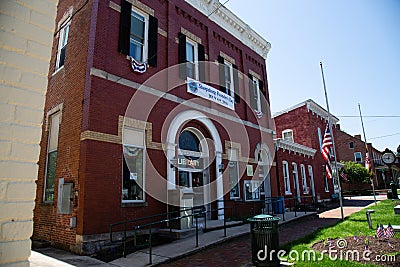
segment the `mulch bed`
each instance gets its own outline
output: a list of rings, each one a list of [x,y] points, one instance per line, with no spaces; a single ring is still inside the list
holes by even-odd
[[[400,239],[394,238],[378,238],[375,236],[361,236],[357,237],[351,237],[336,239],[322,241],[315,243],[311,248],[320,252],[325,251],[324,254],[329,256],[329,250],[337,250],[337,252],[332,251],[332,255],[336,255],[338,259],[341,259],[341,254],[343,260],[353,260],[365,264],[367,263],[385,266],[400,266]],[[369,243],[367,252],[365,243]],[[353,254],[356,255],[358,250],[358,260],[356,256],[352,257]],[[349,251],[355,251],[353,253],[349,253]]]

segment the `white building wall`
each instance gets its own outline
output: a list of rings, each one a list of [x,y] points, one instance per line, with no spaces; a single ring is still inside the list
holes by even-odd
[[[58,0],[9,0],[0,2],[0,266],[29,266],[28,260],[31,244],[30,239],[33,228],[33,213],[38,165],[37,164],[39,156],[43,111],[47,86],[47,78],[54,32],[56,11]]]

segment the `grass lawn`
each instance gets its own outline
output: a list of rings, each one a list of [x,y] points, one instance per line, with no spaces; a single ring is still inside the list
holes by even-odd
[[[400,225],[400,215],[395,215],[393,208],[396,205],[400,204],[400,201],[385,200],[378,203],[377,206],[373,205],[368,208],[353,214],[344,220],[333,226],[319,230],[301,239],[288,244],[283,249],[287,252],[295,250],[301,257],[301,253],[305,250],[310,250],[313,244],[322,241],[326,242],[328,238],[333,239],[360,236],[374,236],[376,232],[376,227],[377,223],[387,225],[389,222],[393,225]],[[301,261],[301,259],[295,263],[295,266],[373,266],[377,265],[363,264],[355,262],[340,260],[333,261],[325,254],[322,261]],[[371,216],[374,229],[370,229],[369,230],[365,212],[368,209],[373,209],[376,211]],[[395,236],[396,238],[400,238],[400,234],[398,231]],[[321,255],[318,251],[316,254],[319,259]],[[297,255],[296,254],[292,254],[293,258]]]

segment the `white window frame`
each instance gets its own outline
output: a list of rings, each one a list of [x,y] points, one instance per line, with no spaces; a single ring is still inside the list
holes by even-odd
[[[228,165],[229,169],[229,174],[230,192],[230,199],[240,199],[240,183],[239,170],[238,153],[239,153],[237,149],[229,149],[228,154],[229,160]],[[237,182],[235,186],[237,186],[238,196],[232,196],[231,193],[232,188],[231,185],[231,177],[230,168],[231,168],[229,165],[231,162],[235,162],[236,164],[236,170],[237,178],[236,176],[237,181],[235,182]]]
[[[294,142],[293,130],[291,129],[287,129],[283,131],[282,132],[282,139],[288,141]],[[285,134],[289,134],[287,133],[291,133],[290,138],[289,137],[287,138],[286,139]]]
[[[292,163],[292,171],[294,184],[297,196],[297,199],[300,200],[300,191],[298,177],[299,179],[298,170],[297,163],[293,162]]]
[[[260,94],[259,79],[253,76],[252,78],[253,82],[253,86],[257,87],[255,88],[257,93],[257,111],[260,111],[261,113],[261,101]]]
[[[257,201],[261,200],[260,199],[261,194],[260,189],[261,185],[261,181],[257,180],[244,180],[244,188],[243,186],[244,193],[244,197],[246,202]],[[252,197],[253,198],[249,199],[247,197],[246,191],[248,187],[251,191],[251,195]]]
[[[146,13],[133,6],[132,5],[131,16],[131,17],[135,15],[132,13],[136,13],[141,16],[144,17],[144,25],[145,23],[144,32],[144,37],[142,51],[142,59],[138,60],[139,59],[135,59],[141,62],[147,62],[148,58],[148,54],[147,56],[148,50],[148,40],[149,14]],[[130,36],[130,44],[132,43],[131,38]]]
[[[66,19],[66,20],[60,27],[59,33],[59,37],[57,49],[56,63],[55,67],[55,71],[57,71],[62,68],[63,68],[65,64],[66,54],[64,51],[64,58],[63,65],[60,66],[61,52],[66,46],[68,44],[69,32],[70,24],[71,22],[70,17]]]
[[[284,181],[284,185],[285,193],[286,195],[290,195],[292,194],[291,190],[290,177],[289,170],[288,166],[289,166],[287,161],[282,161],[283,175]]]
[[[229,69],[229,76],[230,84],[229,88],[226,87],[227,77],[228,76],[224,75],[225,77],[225,85],[226,91],[224,92],[232,97],[234,97],[234,89],[235,85],[234,83],[233,68],[233,64],[225,59],[224,60],[224,73],[227,66]],[[228,89],[230,90],[230,94],[227,93]],[[224,74],[226,74],[225,72]]]
[[[330,192],[329,189],[329,184],[327,175],[326,173],[324,177],[325,183],[325,192]]]
[[[189,62],[193,64],[194,64],[195,68],[194,73],[195,73],[195,77],[189,77],[197,80],[199,79],[199,74],[198,57],[198,43],[194,41],[187,37],[186,38],[186,43],[185,45],[189,44],[189,45],[193,46],[193,50],[194,62],[190,61],[188,61],[187,56],[187,54],[185,56],[186,60],[186,62]],[[186,48],[186,53],[187,53],[187,49]]]
[[[322,141],[323,143],[322,137],[322,133],[320,128],[318,126],[317,133],[318,131],[319,145],[320,150],[322,153]]]
[[[54,196],[53,200],[46,200],[46,195],[47,181],[49,158],[49,154],[55,152],[57,152],[56,161],[57,163],[58,154],[58,146],[59,138],[60,126],[61,122],[62,110],[61,109],[57,109],[52,113],[47,116],[47,121],[48,137],[47,141],[46,158],[45,173],[44,180],[43,201],[44,202],[48,203],[56,201],[55,200],[55,184],[54,187]],[[55,149],[50,150],[50,144],[53,133],[54,134],[52,130],[53,120],[52,120],[56,115],[59,116],[57,130],[57,136],[56,145]],[[56,181],[56,175],[55,174],[54,181],[54,185]],[[56,165],[56,170],[57,168],[57,164]]]
[[[314,182],[313,167],[310,165],[308,165],[308,174],[310,182],[310,187],[312,191],[312,195],[315,196],[315,187]]]
[[[354,155],[354,161],[357,163],[362,163],[363,161],[362,153],[360,152],[355,152]],[[359,160],[358,162],[357,158],[361,158],[360,162]],[[360,157],[357,157],[357,155],[360,155]]]
[[[307,179],[305,167],[302,163],[300,166],[300,168],[302,179],[302,183],[303,193],[305,194],[309,194],[309,187],[307,186],[307,182],[306,177]]]
[[[125,159],[124,155],[124,151],[122,150],[121,183],[121,195],[120,197],[122,204],[127,203],[142,203],[146,202],[146,190],[145,192],[146,184],[146,145],[145,147],[146,131],[144,130],[135,128],[127,127],[123,129],[123,144],[122,149],[124,149],[124,146],[142,149],[142,157],[143,167],[142,165],[143,172],[142,187],[143,195],[143,199],[139,200],[123,200],[122,190],[124,189],[124,163]],[[129,165],[128,168],[129,170]]]

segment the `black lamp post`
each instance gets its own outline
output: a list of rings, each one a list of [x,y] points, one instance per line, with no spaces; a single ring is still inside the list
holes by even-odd
[[[382,161],[388,166],[391,179],[391,183],[390,184],[392,192],[392,199],[398,199],[397,188],[397,184],[394,179],[391,166],[395,161],[396,157],[392,151],[387,148],[386,148],[382,156]]]

